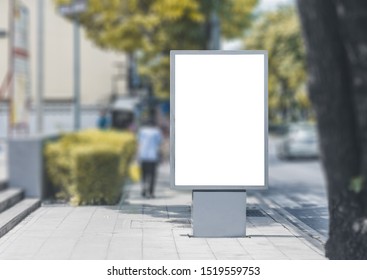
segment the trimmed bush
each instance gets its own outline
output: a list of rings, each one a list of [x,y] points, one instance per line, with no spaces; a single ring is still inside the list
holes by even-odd
[[[136,150],[136,141],[135,137],[132,133],[126,132],[90,130],[80,132],[67,134],[63,136],[57,141],[46,144],[45,148],[46,172],[48,179],[51,183],[57,198],[65,199],[69,201],[74,205],[114,204],[118,202],[121,196],[123,183],[128,178],[128,168]]]

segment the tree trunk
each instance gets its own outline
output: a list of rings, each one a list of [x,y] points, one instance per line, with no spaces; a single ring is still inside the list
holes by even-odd
[[[367,178],[367,63],[367,35],[363,27],[366,27],[366,0],[297,0],[306,44],[309,75],[309,87],[310,97],[315,109],[317,118],[323,164],[327,180],[330,221],[329,226],[329,236],[326,246],[326,256],[331,259],[367,259],[367,202],[366,179],[360,192],[352,191],[350,187],[353,178]]]

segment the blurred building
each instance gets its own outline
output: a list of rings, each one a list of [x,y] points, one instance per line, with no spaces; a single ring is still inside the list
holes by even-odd
[[[44,95],[46,103],[67,103],[71,102],[73,95],[73,28],[72,23],[59,15],[52,0],[45,0],[44,13]],[[81,99],[82,105],[99,105],[110,99],[112,94],[123,95],[127,93],[127,85],[125,71],[127,68],[127,60],[125,55],[110,51],[102,50],[93,45],[93,43],[87,39],[82,29],[80,50],[81,56]],[[29,8],[30,22],[29,38],[30,46],[30,59],[31,89],[32,99],[34,102],[36,93],[37,55],[37,4],[38,0],[23,0],[22,2]],[[6,75],[8,66],[8,42],[6,38],[0,38],[0,84]],[[8,6],[9,0],[0,0],[0,29],[8,29],[8,19],[9,13]]]

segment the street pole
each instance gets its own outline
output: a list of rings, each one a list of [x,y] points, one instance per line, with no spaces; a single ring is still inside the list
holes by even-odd
[[[36,111],[37,109],[36,116],[36,125],[37,133],[40,134],[43,132],[43,108],[44,86],[44,0],[38,0],[38,32],[37,55],[37,98]]]
[[[86,11],[88,7],[87,0],[74,0],[69,4],[60,6],[59,11],[62,15],[74,18],[73,19],[73,57],[73,109],[74,129],[75,131],[79,130],[81,125],[80,106],[80,93],[81,89],[80,76],[81,67],[80,66],[80,30],[79,15]]]
[[[13,88],[14,64],[13,56],[14,36],[14,2],[13,0],[9,0],[9,25],[8,30],[9,30],[8,34],[9,52],[8,69],[10,77],[10,81],[8,89],[9,95],[8,93],[9,98],[8,107],[8,136],[9,138],[12,134],[13,116],[13,92],[14,86]]]
[[[73,47],[74,51],[74,130],[76,131],[80,129],[80,31],[79,22],[77,18],[75,18],[74,21],[73,25],[74,39],[74,45]]]
[[[220,45],[220,32],[221,34],[220,25],[220,20],[218,14],[218,1],[216,0],[215,1],[213,5],[214,6],[211,12],[210,19],[210,38],[209,49],[214,50],[219,50],[221,46]]]

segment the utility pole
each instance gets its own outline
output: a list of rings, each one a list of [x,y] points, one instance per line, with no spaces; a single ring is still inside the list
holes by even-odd
[[[38,24],[37,29],[38,29],[37,52],[37,100],[36,109],[36,125],[37,133],[40,134],[43,132],[43,109],[44,87],[44,0],[38,0]]]
[[[73,88],[74,96],[74,130],[76,131],[80,129],[81,118],[80,115],[80,29],[79,22],[77,18],[75,18],[74,21],[73,25],[74,41],[73,47],[74,57],[74,89]]]
[[[14,54],[13,50],[14,46],[14,2],[13,0],[9,0],[9,17],[8,38],[9,48],[8,67],[8,71],[10,79],[10,80],[8,88],[9,95],[8,93],[9,98],[8,109],[8,137],[12,135],[13,117],[13,92],[14,86],[13,88],[14,72]]]
[[[213,50],[219,50],[221,46],[220,45],[220,37],[221,33],[220,26],[220,20],[218,14],[218,8],[219,4],[218,0],[214,0],[213,2],[213,6],[210,17],[210,39],[208,43],[208,49]]]
[[[81,122],[80,119],[80,70],[81,72],[80,63],[80,30],[79,15],[86,11],[88,7],[87,0],[73,0],[71,4],[59,6],[59,10],[60,14],[73,18],[73,51],[74,55],[73,68],[73,88],[74,104],[73,108],[74,118],[74,130],[79,130]]]

